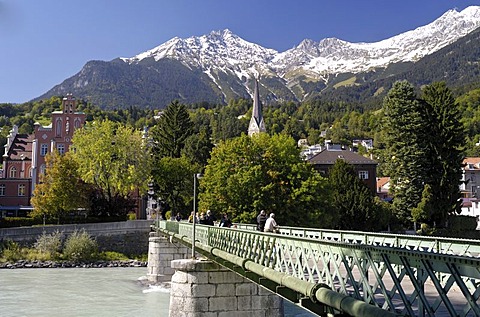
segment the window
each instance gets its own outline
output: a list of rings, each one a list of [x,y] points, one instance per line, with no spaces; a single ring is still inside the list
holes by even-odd
[[[43,163],[40,167],[40,174],[43,174],[44,176],[46,169],[46,165],[44,164]]]
[[[56,121],[56,136],[59,137],[62,135],[63,122],[62,121],[59,117]]]
[[[81,122],[79,118],[76,118],[74,124],[75,129],[76,129],[80,128],[81,124]]]
[[[14,167],[13,166],[10,170],[10,172],[9,177],[12,178],[16,178],[17,176],[17,169]]]
[[[65,145],[63,144],[57,144],[57,150],[59,153],[59,154],[63,155],[65,152]]]
[[[359,171],[358,174],[360,179],[365,180],[367,180],[369,178],[368,171]]]
[[[5,184],[0,184],[0,196],[5,196]]]
[[[18,196],[25,196],[25,184],[19,184],[18,187]]]
[[[41,156],[45,156],[48,152],[48,145],[46,144],[41,144],[41,148],[40,153]]]

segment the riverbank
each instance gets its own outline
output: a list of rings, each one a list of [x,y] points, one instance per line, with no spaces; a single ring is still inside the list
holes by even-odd
[[[148,263],[144,261],[132,260],[99,261],[89,262],[58,261],[36,261],[20,260],[13,263],[9,262],[0,263],[0,269],[19,269],[26,268],[24,269],[35,268],[103,268],[126,267],[147,267]]]

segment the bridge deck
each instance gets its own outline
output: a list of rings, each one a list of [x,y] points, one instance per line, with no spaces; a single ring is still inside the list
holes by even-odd
[[[196,225],[196,239],[206,255],[221,262],[264,284],[273,284],[272,289],[280,289],[279,293],[292,301],[302,303],[308,306],[319,302],[318,298],[326,288],[363,302],[387,312],[404,316],[480,316],[479,298],[480,294],[480,241],[367,233],[361,232],[342,232],[330,230],[318,230],[302,228],[282,228],[281,234],[271,234],[254,231],[254,226],[240,225],[233,229]],[[161,231],[187,243],[191,243],[192,224],[167,221],[161,221],[158,225]]]

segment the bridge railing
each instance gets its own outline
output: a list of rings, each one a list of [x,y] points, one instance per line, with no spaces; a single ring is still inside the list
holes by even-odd
[[[459,249],[461,243],[456,239],[425,239],[424,237],[402,236],[395,240],[390,239],[395,235],[349,232],[344,234],[304,228],[281,228],[281,234],[262,233],[238,224],[236,229],[230,229],[200,225],[196,226],[196,240],[208,250],[220,250],[235,259],[237,266],[241,266],[245,271],[261,268],[259,272],[267,272],[275,280],[275,271],[294,278],[298,286],[301,280],[310,283],[309,291],[320,291],[313,285],[323,285],[339,293],[395,313],[410,316],[434,315],[443,313],[453,316],[480,316],[480,258],[472,256],[472,249],[469,245]],[[174,235],[180,239],[192,239],[192,225],[188,223],[179,223],[163,221],[157,225],[164,231]],[[449,253],[451,249],[459,250],[462,255]]]
[[[373,232],[345,231],[325,229],[290,227],[280,227],[280,233],[283,235],[319,240],[317,239],[357,244],[363,244],[377,246],[383,246],[438,253],[463,256],[480,257],[480,240],[451,238],[402,234],[378,233]],[[248,224],[235,224],[238,229],[256,231],[256,225]]]

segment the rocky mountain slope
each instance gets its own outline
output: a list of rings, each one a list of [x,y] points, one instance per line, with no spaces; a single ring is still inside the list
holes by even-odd
[[[162,108],[175,99],[188,103],[201,102],[224,103],[233,98],[249,98],[253,90],[253,78],[259,78],[262,98],[267,102],[288,100],[301,101],[319,96],[344,100],[358,100],[371,98],[382,94],[391,84],[391,78],[408,79],[420,65],[425,68],[424,73],[433,75],[420,80],[428,82],[438,80],[438,76],[433,76],[434,72],[443,71],[440,81],[455,77],[458,70],[478,61],[480,56],[475,53],[479,43],[474,31],[480,26],[480,6],[471,6],[460,12],[451,9],[430,24],[375,43],[351,43],[334,38],[323,39],[319,42],[304,40],[297,46],[284,52],[278,52],[247,41],[227,30],[215,31],[203,36],[184,39],[174,38],[150,50],[129,58],[120,58],[110,61],[90,61],[75,75],[38,98],[47,98],[53,95],[63,95],[70,92],[105,108],[119,108],[131,106]],[[424,61],[443,49],[457,51],[462,50],[468,58],[456,57],[463,62],[453,70],[451,61],[438,64],[438,60]],[[454,43],[470,35],[470,40],[463,41],[462,48]],[[469,75],[469,80],[479,80]]]

